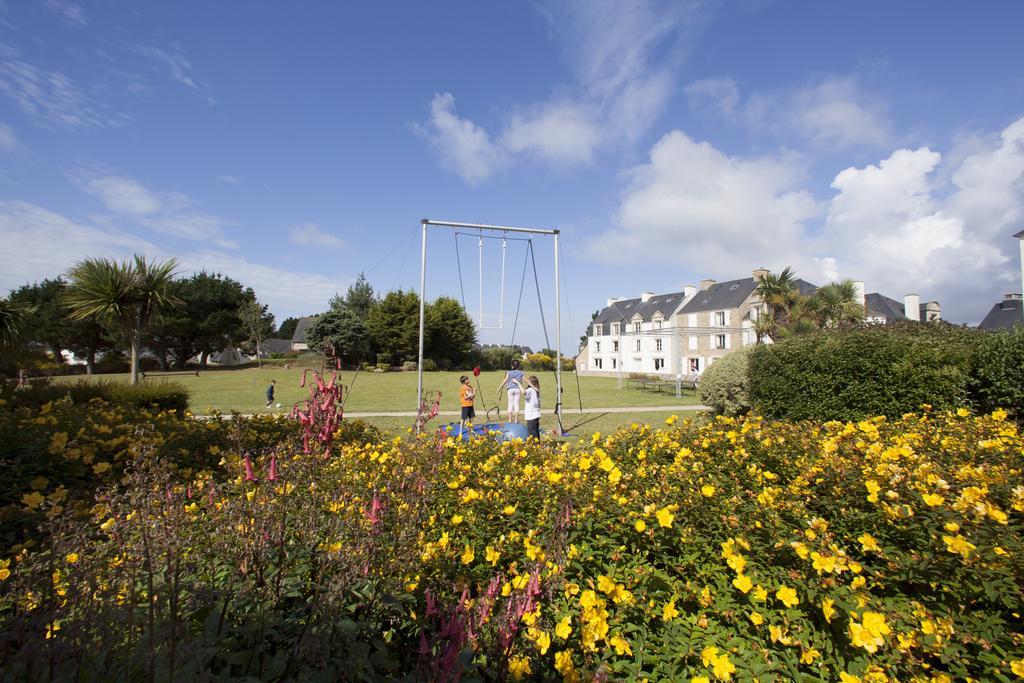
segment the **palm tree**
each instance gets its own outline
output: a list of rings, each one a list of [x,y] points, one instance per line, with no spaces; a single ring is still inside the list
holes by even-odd
[[[19,304],[8,299],[0,299],[0,349],[13,349],[17,344],[22,334],[25,318],[33,312],[32,307]]]
[[[787,266],[781,273],[767,273],[759,276],[755,291],[761,300],[768,308],[769,313],[776,326],[784,326],[788,321],[788,312],[787,301],[791,293],[796,291],[795,285],[796,279],[793,269]]]
[[[848,279],[838,282],[828,283],[814,292],[811,298],[811,305],[819,319],[819,323],[822,328],[835,328],[845,324],[854,323],[864,319],[864,309],[858,299],[857,289],[853,281]]]
[[[174,258],[162,263],[149,263],[144,256],[135,255],[134,262],[119,262],[109,259],[86,258],[68,271],[69,283],[64,302],[71,310],[69,317],[76,319],[97,318],[118,324],[131,349],[131,365],[130,384],[136,384],[138,380],[138,360],[142,333],[154,314],[162,308],[181,303],[168,291],[177,265]]]

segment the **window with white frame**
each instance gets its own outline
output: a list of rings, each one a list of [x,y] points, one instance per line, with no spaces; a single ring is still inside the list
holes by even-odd
[[[665,362],[664,358],[654,358],[654,367],[655,371],[662,370],[665,366]]]
[[[611,335],[616,335],[620,334],[620,323],[616,322],[612,322],[610,326],[610,331]]]
[[[617,359],[613,358],[611,360],[612,365],[612,369],[616,369],[617,365]]]
[[[633,323],[633,330],[635,334],[639,334],[641,331],[641,324],[640,322],[637,322]]]
[[[663,339],[659,338],[655,340],[655,350],[658,351],[662,351],[663,349]]]
[[[601,345],[600,341],[595,341],[595,353],[599,353],[601,349]]]
[[[663,325],[663,320],[659,319],[655,321],[656,330],[657,329],[662,329]]]
[[[597,369],[602,369],[602,359],[600,358],[594,358],[594,367]]]
[[[638,339],[635,342],[635,350],[638,352],[642,351],[641,350],[641,341],[642,340]]]
[[[601,336],[603,333],[603,325],[600,323],[595,323],[593,326],[593,336]]]
[[[715,336],[715,349],[726,349],[726,334],[719,334]]]
[[[722,327],[726,325],[726,313],[723,311],[719,311],[714,313],[714,322],[715,326]]]
[[[612,341],[613,345],[612,351],[614,352],[618,352],[619,350],[619,342],[616,340]]]

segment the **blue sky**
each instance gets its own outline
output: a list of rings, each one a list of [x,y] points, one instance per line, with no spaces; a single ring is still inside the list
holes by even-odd
[[[941,301],[946,319],[976,323],[1004,293],[1021,289],[1016,232],[1024,227],[1024,9],[1022,3],[618,2],[423,3],[137,2],[49,0],[0,0],[0,291],[57,274],[84,256],[176,256],[184,273],[203,268],[223,272],[253,287],[279,318],[318,312],[362,270],[378,290],[418,287],[420,217],[560,228],[564,260],[563,347],[571,349],[592,312],[609,297],[678,290],[705,277],[724,280],[747,276],[753,268],[791,266],[813,283],[849,277],[897,299],[910,292]],[[456,237],[431,233],[427,295],[463,295],[474,317],[480,306],[478,249],[472,237]],[[508,342],[525,261],[524,243],[508,245],[503,315],[500,243],[486,243],[483,341]],[[523,298],[517,341],[543,344],[531,272]],[[553,316],[551,243],[539,238],[534,245],[548,326]]]

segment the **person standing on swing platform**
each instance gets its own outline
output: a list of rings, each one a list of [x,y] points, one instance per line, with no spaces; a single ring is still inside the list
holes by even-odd
[[[498,388],[498,396],[501,397],[501,391],[507,387],[508,401],[508,409],[509,421],[517,424],[519,413],[519,400],[522,394],[523,387],[525,383],[524,374],[520,368],[520,361],[514,358],[511,362],[511,369],[507,372],[505,377]]]
[[[524,416],[526,421],[527,431],[527,438],[533,437],[540,441],[540,429],[541,405],[539,379],[535,376],[528,376],[527,381],[528,385],[525,391],[524,402]]]

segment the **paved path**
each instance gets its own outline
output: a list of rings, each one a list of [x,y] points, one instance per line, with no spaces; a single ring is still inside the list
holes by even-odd
[[[612,407],[584,408],[582,411],[578,408],[563,407],[562,416],[579,414],[629,413],[687,411],[708,411],[712,409],[702,405],[680,405],[674,406]],[[379,417],[417,417],[417,411],[381,412],[371,412],[344,412],[345,417],[356,418]],[[437,415],[458,417],[462,414],[457,411],[440,411]],[[548,415],[552,413],[545,410],[544,414]],[[254,415],[243,415],[243,417],[251,417]],[[195,416],[201,418],[210,416]]]

